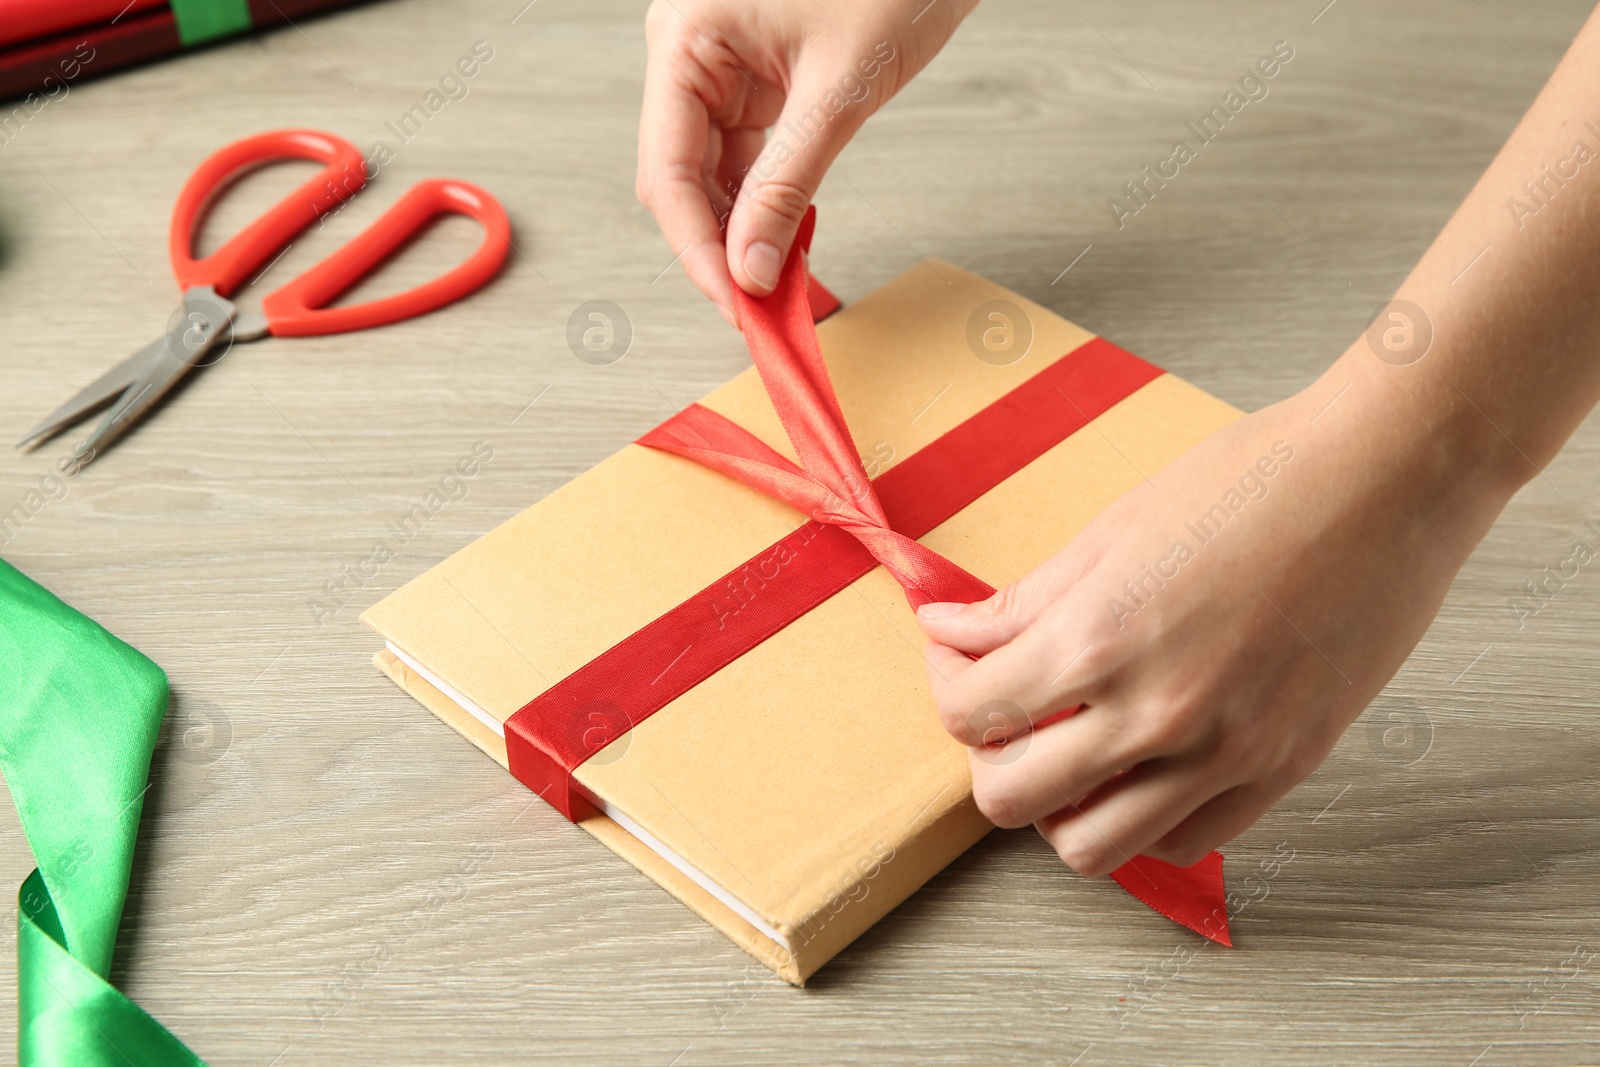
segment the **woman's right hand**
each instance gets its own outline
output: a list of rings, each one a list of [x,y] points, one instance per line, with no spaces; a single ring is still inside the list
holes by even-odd
[[[738,326],[731,285],[758,297],[772,292],[803,215],[826,170],[866,118],[909,81],[945,43],[977,0],[654,0],[646,16],[648,58],[640,133],[637,196],[654,215],[690,278]]]

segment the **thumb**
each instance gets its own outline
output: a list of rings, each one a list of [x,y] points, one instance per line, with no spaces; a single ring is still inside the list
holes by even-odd
[[[1042,607],[1035,598],[1026,596],[1023,585],[1020,581],[1002,588],[989,598],[969,604],[938,602],[923,605],[916,613],[917,622],[926,635],[936,642],[972,656],[984,655],[1010,642],[1032,622]]]
[[[1071,544],[1016,581],[1000,589],[987,599],[968,604],[934,603],[924,605],[916,611],[916,620],[926,635],[936,641],[970,655],[981,656],[1009,643],[1031,625],[1045,609],[1058,600],[1081,578],[1093,561],[1093,554],[1076,545]]]
[[[735,283],[752,296],[765,296],[775,288],[799,226],[825,172],[878,103],[877,90],[858,80],[847,82],[866,93],[856,100],[840,89],[845,83],[820,71],[798,72],[766,145],[745,176],[728,223],[726,239],[729,271]]]

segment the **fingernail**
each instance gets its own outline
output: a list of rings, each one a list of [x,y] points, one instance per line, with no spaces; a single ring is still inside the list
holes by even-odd
[[[724,305],[719,303],[716,306],[730,326],[738,329],[737,323],[731,311]]]
[[[768,290],[775,288],[778,282],[782,264],[782,257],[776,246],[764,241],[751,242],[746,250],[743,261],[744,270],[756,284]]]
[[[936,619],[945,618],[959,613],[964,605],[954,602],[934,602],[922,606],[917,613],[919,617],[926,619]]]

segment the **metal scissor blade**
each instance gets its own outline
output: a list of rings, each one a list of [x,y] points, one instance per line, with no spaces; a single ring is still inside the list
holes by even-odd
[[[99,425],[79,450],[85,464],[130,429],[195,365],[172,353],[164,340],[141,374],[125,388],[121,396],[106,413]]]
[[[73,453],[79,468],[131,428],[147,412],[189,371],[198,365],[220,341],[231,338],[236,306],[219,296],[208,285],[186,288],[179,315],[167,334],[120,363],[69,401],[23,441],[41,439],[82,417],[97,406],[117,397],[90,438]]]
[[[109,402],[140,378],[167,347],[167,339],[164,335],[114,366],[59,407],[16,443],[15,447],[29,449],[37,446]]]

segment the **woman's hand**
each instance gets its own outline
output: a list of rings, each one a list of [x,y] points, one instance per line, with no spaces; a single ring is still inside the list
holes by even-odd
[[[1398,669],[1433,619],[1455,574],[1520,480],[1529,475],[1469,408],[1430,426],[1398,415],[1408,398],[1386,376],[1395,372],[1358,347],[1307,392],[1241,419],[1210,438],[1101,513],[1067,548],[989,600],[971,605],[927,605],[917,618],[928,637],[928,679],[947,730],[970,747],[975,801],[986,816],[1003,828],[1034,824],[1068,865],[1088,875],[1106,874],[1139,853],[1187,866],[1247,828],[1322,761],[1341,734]],[[1083,710],[1029,733],[1030,725],[1080,705]]]
[[[689,276],[737,326],[731,283],[758,297],[772,291],[803,215],[826,170],[860,125],[932,58],[977,1],[969,0],[655,0],[646,17],[648,57],[640,137],[637,196],[652,212]]]
[[[1600,173],[1582,169],[1596,151],[1574,131],[1600,111],[1600,15],[1597,10],[1504,148],[1389,304],[1375,314],[1367,331],[1312,388],[1219,431],[1100,514],[1060,553],[987,601],[971,606],[925,605],[917,619],[929,637],[928,678],[946,727],[972,749],[973,788],[980,809],[1002,827],[1035,824],[1069,865],[1087,874],[1107,873],[1139,853],[1187,865],[1246,829],[1314,768],[1398,669],[1432,621],[1459,568],[1517,488],[1541,470],[1600,399],[1600,301]],[[1506,205],[1550,159],[1566,174],[1558,197],[1520,214]]]

